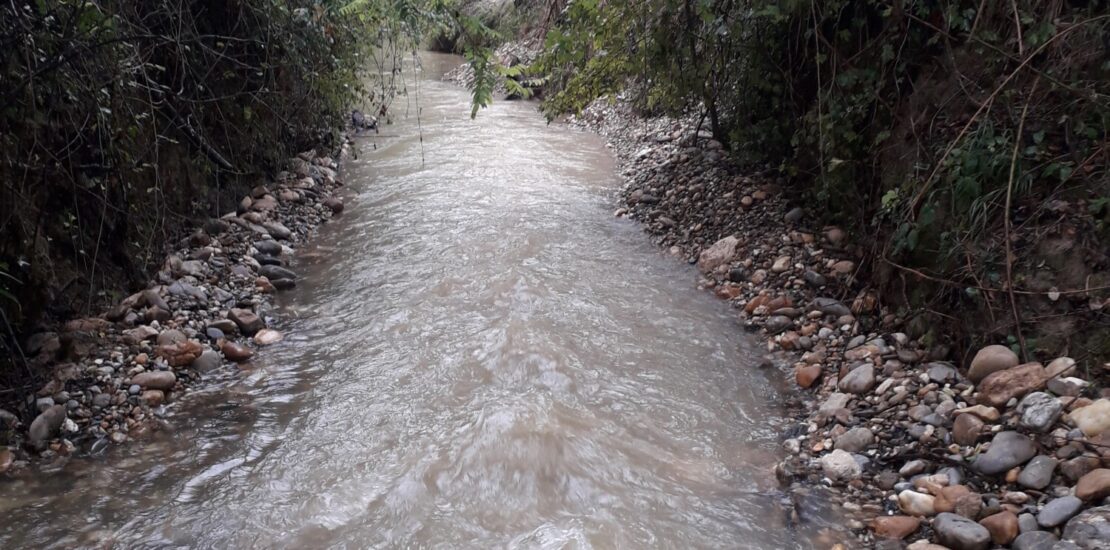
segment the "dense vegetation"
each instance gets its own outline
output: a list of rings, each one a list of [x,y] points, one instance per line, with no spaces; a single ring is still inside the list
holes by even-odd
[[[772,168],[792,181],[791,192],[827,222],[845,225],[873,239],[860,239],[875,282],[935,317],[923,317],[925,333],[946,325],[1006,339],[1023,350],[1073,347],[1075,355],[1110,357],[1110,328],[1104,294],[1086,292],[1110,286],[1106,241],[1110,233],[1110,178],[1107,173],[1107,124],[1110,120],[1110,15],[1105,1],[739,0],[573,0],[547,38],[545,55],[534,69],[547,77],[550,89],[545,108],[551,116],[579,110],[597,98],[623,90],[634,92],[636,105],[646,113],[695,113],[742,165]],[[1042,342],[1025,341],[1022,326],[1039,323]]]
[[[334,148],[352,106],[361,105],[371,114],[386,113],[395,95],[404,92],[400,71],[429,33],[458,29],[466,36],[484,36],[490,31],[445,0],[186,0],[171,2],[71,0],[25,0],[0,5],[0,106],[0,344],[0,400],[34,384],[38,373],[22,356],[18,342],[45,322],[96,313],[99,307],[142,285],[167,246],[192,226],[232,210],[245,191],[270,179],[294,153],[312,147]],[[477,40],[462,39],[476,60],[487,55]]]

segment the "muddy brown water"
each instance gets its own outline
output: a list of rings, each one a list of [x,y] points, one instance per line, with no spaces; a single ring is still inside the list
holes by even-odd
[[[168,407],[170,429],[143,442],[72,460],[58,472],[31,472],[0,483],[0,548],[77,546],[235,548],[810,548],[825,515],[799,523],[771,473],[785,425],[780,390],[756,365],[757,352],[725,303],[695,289],[693,268],[660,254],[634,222],[614,218],[615,165],[601,138],[560,125],[547,125],[531,103],[498,102],[471,121],[465,91],[435,79],[454,58],[427,56],[423,79],[382,135],[359,138],[362,155],[345,165],[348,211],[324,227],[293,263],[304,279],[270,310],[287,339],[261,353],[248,369],[228,368]]]

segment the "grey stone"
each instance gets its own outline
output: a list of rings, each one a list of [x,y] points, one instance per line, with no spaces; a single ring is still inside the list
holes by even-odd
[[[853,396],[844,393],[834,392],[826,398],[825,402],[820,405],[818,412],[823,415],[830,416],[840,409],[846,408],[852,397]]]
[[[1042,392],[1034,392],[1025,396],[1018,405],[1018,410],[1021,414],[1021,425],[1038,432],[1043,432],[1051,428],[1062,413],[1062,404],[1050,394]]]
[[[1056,536],[1046,531],[1030,531],[1020,534],[1012,543],[1011,548],[1014,550],[1051,550],[1058,540]]]
[[[1081,500],[1073,496],[1067,496],[1055,499],[1047,503],[1038,514],[1037,518],[1038,522],[1042,527],[1051,528],[1062,524],[1077,514],[1081,509],[1083,504]]]
[[[809,285],[813,287],[819,287],[824,286],[827,282],[826,278],[822,275],[812,270],[806,270],[803,274],[803,280]]]
[[[281,244],[273,240],[262,240],[252,243],[255,249],[264,254],[271,256],[280,256],[283,249]]]
[[[1005,472],[1014,467],[1023,464],[1036,455],[1036,448],[1033,442],[1027,437],[1016,431],[999,432],[993,439],[987,452],[980,455],[974,462],[974,468],[981,473],[988,475],[995,475]]]
[[[857,394],[865,393],[873,388],[875,383],[874,368],[871,364],[865,364],[855,368],[846,374],[839,382],[838,387],[842,392]]]
[[[852,453],[859,453],[868,447],[874,441],[874,436],[870,429],[862,427],[857,427],[849,430],[835,439],[835,448],[839,449]]]
[[[1021,472],[1017,479],[1018,484],[1028,488],[1040,490],[1045,488],[1051,481],[1054,472],[1059,462],[1055,459],[1046,455],[1041,455],[1032,459]]]
[[[1039,526],[1034,515],[1027,512],[1019,515],[1018,518],[1019,531],[1022,533],[1039,530]]]
[[[769,334],[777,334],[784,331],[793,325],[793,321],[788,317],[781,315],[775,315],[768,318],[764,325],[765,328]]]
[[[187,339],[186,335],[182,332],[176,329],[167,329],[158,334],[156,341],[157,345],[170,345],[186,341]]]
[[[1073,543],[1084,550],[1105,549],[1110,548],[1110,506],[1099,506],[1084,511],[1070,520],[1063,531],[1063,538]]]
[[[32,444],[39,445],[53,437],[59,430],[66,418],[66,410],[64,406],[60,405],[53,405],[38,415],[33,421],[27,433]]]
[[[259,273],[271,281],[284,280],[297,280],[297,275],[293,271],[277,265],[264,265],[260,268]]]
[[[269,234],[276,239],[285,240],[290,240],[292,236],[292,231],[279,222],[275,221],[270,221],[262,224]]]
[[[804,210],[799,207],[795,207],[788,212],[785,216],[786,221],[791,224],[796,224],[801,221],[804,216]]]
[[[991,540],[990,532],[983,526],[968,518],[952,513],[945,512],[937,515],[933,523],[937,541],[954,550],[984,550],[989,547]]]
[[[956,368],[949,364],[941,362],[935,362],[926,364],[928,377],[933,381],[942,384],[953,382],[957,380],[958,374]]]
[[[839,317],[852,314],[849,308],[833,298],[819,297],[813,300],[811,307],[816,310],[824,314]]]
[[[219,353],[211,349],[205,349],[192,363],[192,368],[198,372],[205,373],[218,369],[222,364],[222,359]]]
[[[850,453],[842,450],[835,450],[820,459],[821,466],[825,476],[834,481],[846,481],[858,478],[862,474],[862,469],[860,465]]]

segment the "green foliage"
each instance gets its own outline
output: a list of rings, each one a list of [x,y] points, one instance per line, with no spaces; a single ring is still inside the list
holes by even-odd
[[[1105,156],[1098,156],[1110,117],[1110,83],[1103,77],[1110,64],[1098,55],[1110,24],[1104,1],[1079,2],[1060,7],[1031,1],[1002,6],[970,0],[900,2],[843,0],[583,0],[571,3],[556,28],[548,33],[545,54],[538,64],[553,87],[544,106],[549,116],[578,111],[595,99],[637,83],[639,106],[650,112],[704,112],[718,138],[725,137],[740,162],[775,166],[795,179],[834,221],[895,229],[895,250],[953,251],[962,242],[982,236],[996,219],[1007,187],[1014,141],[1021,140],[1012,191],[1019,199],[1073,180],[1080,163],[1089,158],[1083,177],[1106,175]],[[1023,104],[1035,104],[1023,136],[1015,136]]]
[[[225,213],[232,197],[276,172],[284,159],[309,146],[335,142],[332,130],[345,124],[349,107],[362,97],[366,61],[389,33],[342,12],[338,2],[316,0],[163,3],[134,1],[23,0],[0,5],[0,106],[0,263],[12,278],[2,277],[4,297],[15,296],[24,307],[8,309],[13,323],[36,322],[47,302],[60,306],[55,315],[85,313],[104,291],[140,279],[152,263],[163,256],[162,247],[187,221]]]

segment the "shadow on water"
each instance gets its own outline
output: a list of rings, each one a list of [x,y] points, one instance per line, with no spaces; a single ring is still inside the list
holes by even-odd
[[[465,91],[435,79],[455,58],[428,56],[417,102],[412,84],[407,113],[381,134],[359,137],[361,156],[345,165],[348,211],[299,252],[294,267],[304,277],[297,289],[281,295],[271,314],[287,337],[242,371],[227,369],[171,405],[167,431],[102,456],[73,459],[60,473],[29,473],[0,485],[3,547],[104,545],[113,542],[125,547],[243,547],[810,548],[836,515],[806,503],[799,524],[792,499],[779,490],[771,468],[780,457],[779,437],[787,425],[779,387],[756,367],[756,352],[727,305],[693,288],[691,267],[661,256],[634,223],[610,216],[617,179],[612,159],[599,137],[545,122],[530,103],[498,102],[471,121]]]

